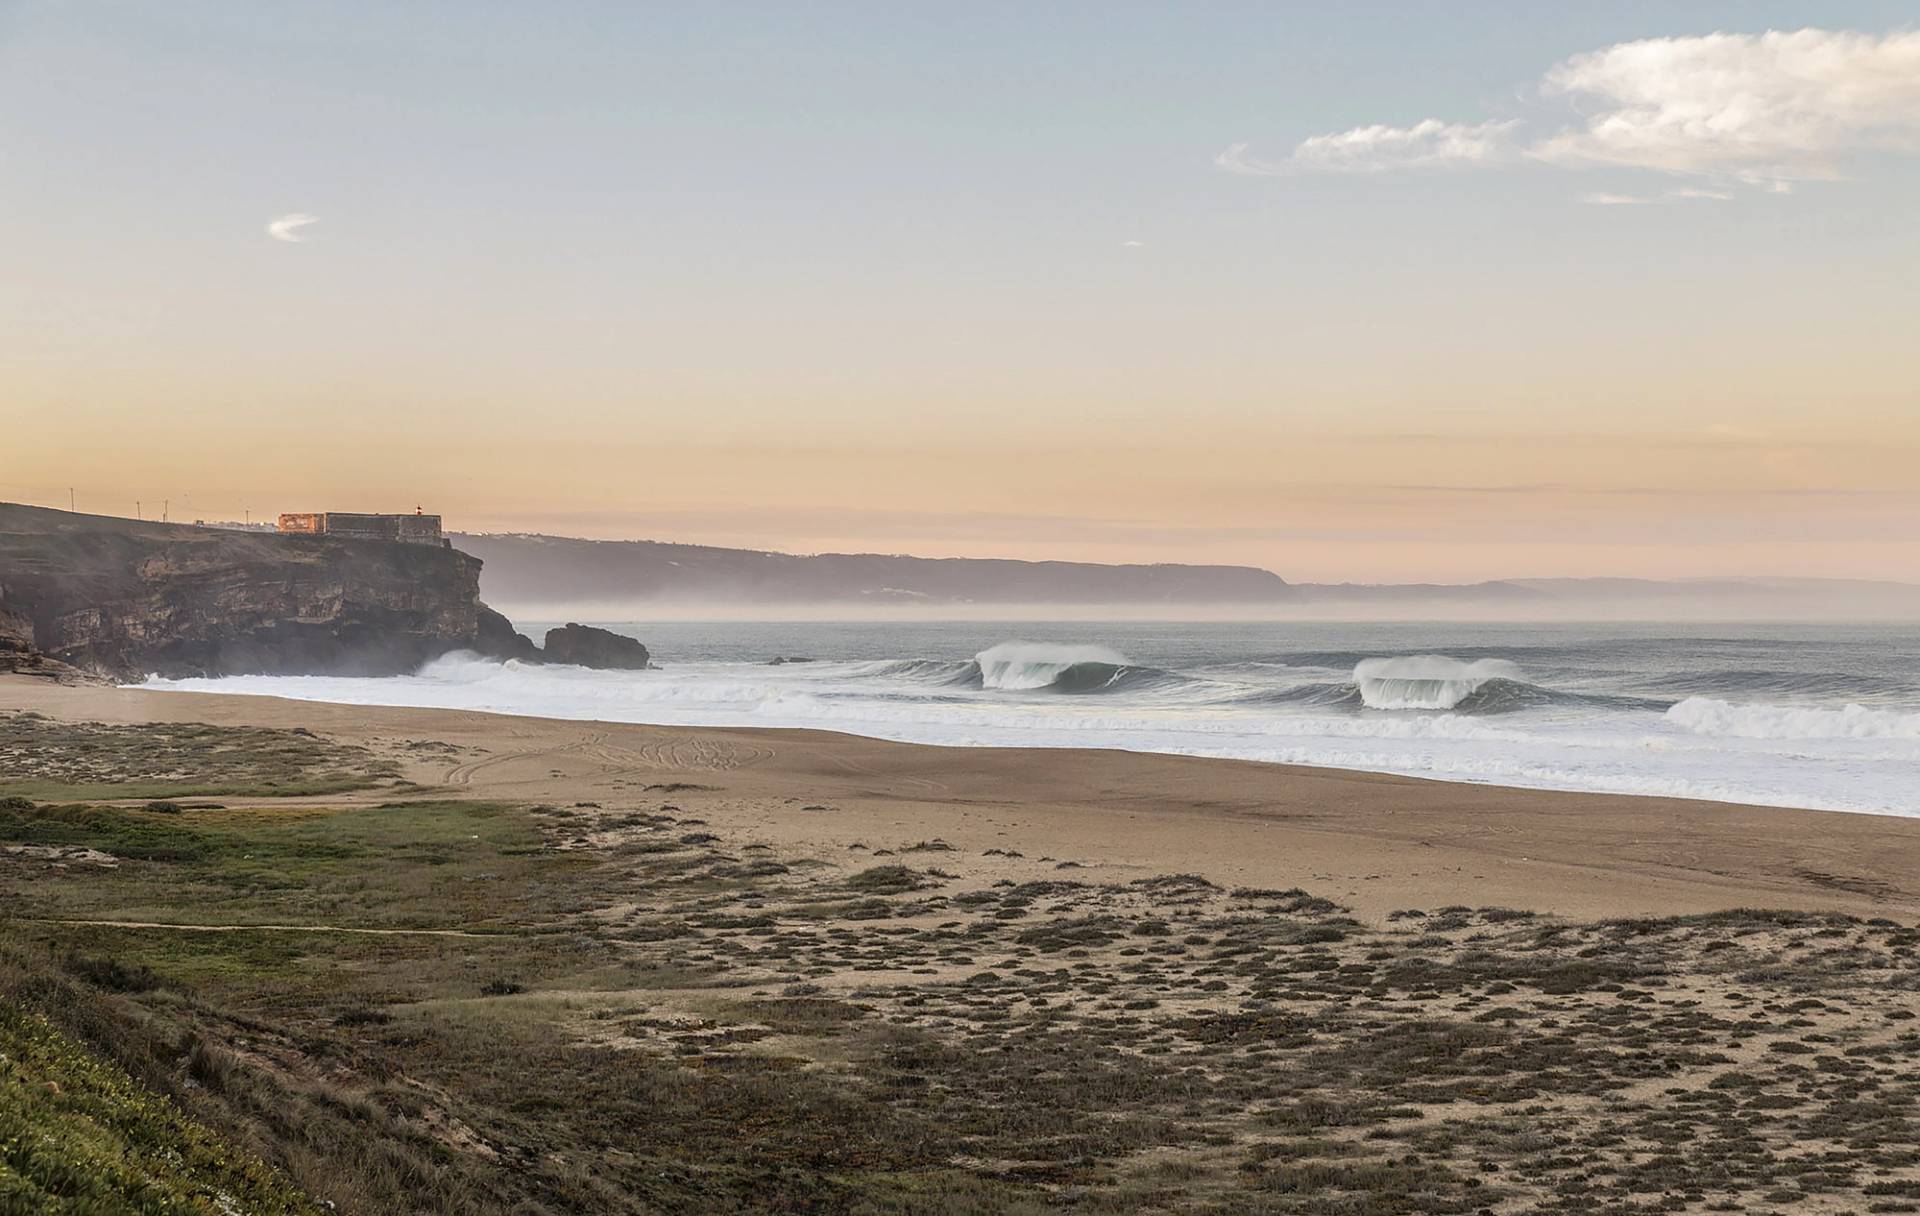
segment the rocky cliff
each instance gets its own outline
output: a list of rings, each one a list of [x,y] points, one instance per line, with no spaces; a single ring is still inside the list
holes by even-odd
[[[534,646],[479,600],[480,560],[455,549],[151,523],[0,503],[0,669],[45,669],[48,659],[106,677],[256,673],[388,675],[403,672],[450,650],[468,649],[500,657],[532,657]]]

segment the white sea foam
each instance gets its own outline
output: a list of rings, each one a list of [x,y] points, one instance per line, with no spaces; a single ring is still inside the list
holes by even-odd
[[[1854,703],[1835,708],[1754,704],[1736,704],[1714,698],[1690,697],[1668,708],[1665,718],[1697,734],[1754,739],[1802,740],[1843,739],[1920,739],[1920,714],[1868,708]]]
[[[1451,710],[1492,679],[1520,680],[1522,674],[1516,665],[1503,659],[1485,659],[1468,662],[1437,655],[1364,659],[1355,666],[1353,677],[1365,705],[1371,708],[1401,710],[1408,709]]]
[[[1519,669],[1499,660],[1460,661],[1432,655],[1366,660],[1354,672],[1360,695],[1298,701],[1249,699],[1249,691],[1311,685],[1326,669],[1295,675],[1284,670],[1236,674],[1109,681],[1102,670],[1138,672],[1119,651],[1103,647],[1008,643],[981,651],[973,665],[961,660],[819,662],[771,667],[749,662],[677,662],[660,671],[620,672],[495,661],[455,653],[399,678],[257,677],[149,682],[153,688],[268,695],[354,704],[405,705],[682,726],[815,727],[875,737],[953,746],[1114,748],[1362,769],[1450,780],[1920,815],[1920,714],[1862,707],[1795,708],[1691,698],[1664,712],[1654,703],[1619,705],[1571,701],[1517,712],[1471,712],[1461,703],[1491,680],[1515,680]],[[1034,690],[1069,686],[1095,695],[1035,696]]]

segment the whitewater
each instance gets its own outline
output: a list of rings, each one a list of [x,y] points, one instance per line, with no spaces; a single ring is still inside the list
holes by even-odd
[[[1529,626],[1193,623],[606,623],[651,646],[660,670],[615,673],[450,655],[396,678],[288,677],[148,680],[149,688],[668,725],[815,728],[943,746],[1107,748],[1364,770],[1453,781],[1920,816],[1920,632],[1905,626]]]

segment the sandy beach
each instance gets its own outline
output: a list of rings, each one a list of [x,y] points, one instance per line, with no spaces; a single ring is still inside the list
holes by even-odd
[[[1920,1194],[1914,1136],[1914,890],[1920,819],[1430,782],[1396,776],[1115,751],[933,747],[806,730],[676,728],[4,679],[0,700],[0,1056],[30,1061],[0,1082],[39,1126],[62,1126],[69,1091],[119,1113],[114,1179],[162,1177],[186,1195],[211,1186],[247,1211],[955,1212],[1331,1213],[1520,1213],[1626,1211],[1650,1193],[1668,1210],[1853,1212]],[[182,1162],[178,1143],[237,1144],[272,1167],[234,1166],[223,1148]]]
[[[676,728],[57,684],[23,677],[0,677],[0,706],[73,721],[176,722],[303,728],[391,756],[410,780],[451,794],[560,805],[597,801],[610,807],[650,786],[677,785],[674,802],[727,829],[789,851],[829,858],[943,839],[971,877],[1027,880],[1081,866],[1089,880],[1121,881],[1148,874],[1192,873],[1224,886],[1309,888],[1376,922],[1397,909],[1461,904],[1503,906],[1579,918],[1679,915],[1753,906],[1907,918],[1920,911],[1920,820],[1667,799],[1521,790],[1333,770],[1107,751],[937,748],[813,731]],[[407,747],[423,741],[451,745],[451,754]]]

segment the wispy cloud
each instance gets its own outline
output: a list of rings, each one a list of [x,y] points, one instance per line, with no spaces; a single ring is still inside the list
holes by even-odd
[[[305,243],[309,238],[303,229],[317,222],[319,217],[301,213],[292,213],[276,217],[267,224],[265,230],[273,239],[291,243]]]
[[[1735,197],[1727,191],[1687,187],[1683,187],[1650,194],[1628,194],[1609,192],[1590,192],[1579,196],[1579,201],[1585,204],[1603,206],[1627,206],[1652,205],[1685,200],[1706,200],[1725,201]]]
[[[1298,145],[1289,158],[1277,162],[1254,156],[1248,143],[1235,143],[1215,157],[1216,166],[1248,176],[1276,176],[1299,171],[1377,172],[1397,169],[1448,168],[1493,164],[1513,158],[1517,153],[1511,137],[1518,120],[1491,121],[1475,125],[1453,124],[1430,118],[1405,128],[1378,124],[1309,138]]]
[[[1920,152],[1920,31],[1878,35],[1807,29],[1797,31],[1659,38],[1621,43],[1565,60],[1546,71],[1538,90],[1541,99],[1575,111],[1556,130],[1532,139],[1521,138],[1519,119],[1458,123],[1430,118],[1408,127],[1374,124],[1306,138],[1281,160],[1261,158],[1245,143],[1234,144],[1214,158],[1217,165],[1235,173],[1265,176],[1304,171],[1361,172],[1484,167],[1525,161],[1567,169],[1605,168],[1648,171],[1785,192],[1796,182],[1839,178],[1846,158],[1873,151]],[[1700,186],[1667,192],[1666,198],[1729,198],[1725,189]],[[1585,201],[1607,203],[1648,201],[1635,196],[1595,194]]]
[[[1469,167],[1498,163],[1514,156],[1512,136],[1518,120],[1492,121],[1474,125],[1448,123],[1431,118],[1406,128],[1375,124],[1339,133],[1310,137],[1295,147],[1292,163],[1306,168],[1346,172],[1373,172],[1392,169]]]
[[[1679,199],[1726,201],[1734,198],[1733,194],[1727,191],[1694,187],[1681,187],[1668,192],[1668,197]]]

